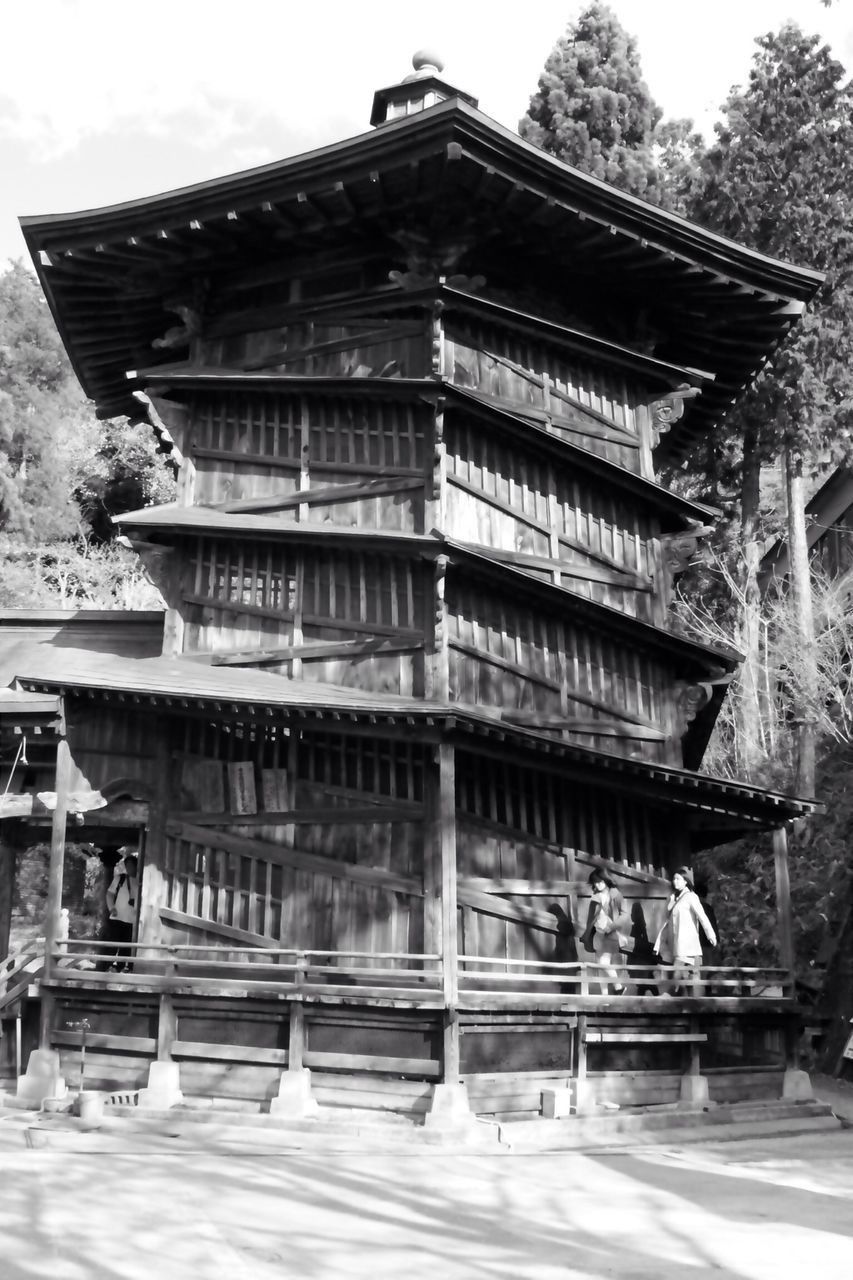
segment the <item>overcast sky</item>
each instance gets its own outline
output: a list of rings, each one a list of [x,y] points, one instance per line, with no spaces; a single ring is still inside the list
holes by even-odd
[[[445,77],[479,99],[482,111],[514,129],[535,87],[547,54],[581,5],[574,0],[433,0],[417,5],[398,0],[139,0],[4,0],[0,6],[4,51],[0,95],[0,260],[25,254],[16,216],[71,211],[139,197],[260,164],[367,131],[373,90],[401,79],[409,71],[412,52],[425,45],[438,51],[445,61]],[[691,116],[707,135],[731,85],[746,80],[755,37],[791,18],[825,38],[848,70],[853,69],[853,0],[837,0],[828,10],[817,0],[611,0],[625,27],[637,36],[647,83],[668,116]]]

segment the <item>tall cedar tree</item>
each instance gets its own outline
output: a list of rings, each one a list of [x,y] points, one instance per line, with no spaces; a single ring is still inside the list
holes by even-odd
[[[789,24],[760,38],[746,88],[731,91],[715,143],[704,158],[702,188],[689,211],[696,219],[756,250],[826,272],[827,278],[817,300],[770,361],[726,424],[713,452],[715,468],[721,454],[740,452],[741,579],[746,600],[740,643],[746,649],[743,739],[749,768],[757,767],[759,600],[757,573],[760,558],[759,475],[761,463],[782,455],[785,464],[793,590],[800,620],[802,668],[792,676],[798,734],[797,790],[814,793],[815,650],[804,520],[803,473],[829,451],[838,462],[850,458],[853,427],[853,94],[842,67],[818,39]]]
[[[675,206],[681,190],[691,188],[698,142],[688,121],[662,122],[662,111],[655,103],[642,76],[636,40],[625,31],[614,14],[605,4],[592,3],[557,43],[548,58],[528,110],[519,125],[520,136],[571,165],[624,190],[660,205]]]

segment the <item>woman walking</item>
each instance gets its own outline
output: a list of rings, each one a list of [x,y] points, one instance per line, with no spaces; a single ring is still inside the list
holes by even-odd
[[[692,993],[701,994],[695,983],[696,974],[702,962],[702,946],[700,928],[713,948],[717,945],[716,933],[693,887],[692,873],[688,867],[679,867],[671,877],[672,892],[667,904],[667,919],[657,938],[655,949],[664,961],[672,963],[674,987],[670,994],[675,996],[684,994],[682,984],[686,984]]]
[[[604,993],[621,994],[625,989],[620,970],[617,966],[620,959],[620,931],[630,930],[630,920],[626,913],[624,899],[619,891],[601,870],[593,870],[588,882],[592,889],[586,928],[581,940],[585,948],[594,952],[597,963],[601,966],[610,985],[604,989]]]

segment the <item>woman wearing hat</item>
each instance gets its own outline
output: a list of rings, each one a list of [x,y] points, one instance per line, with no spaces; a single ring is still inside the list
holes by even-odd
[[[700,993],[691,981],[702,962],[702,947],[699,929],[703,931],[712,947],[717,943],[716,934],[698,896],[693,890],[692,872],[686,867],[680,867],[671,876],[672,893],[667,904],[667,919],[657,938],[655,949],[664,961],[673,965],[674,986],[671,995],[683,994],[680,983],[688,983],[695,994]]]

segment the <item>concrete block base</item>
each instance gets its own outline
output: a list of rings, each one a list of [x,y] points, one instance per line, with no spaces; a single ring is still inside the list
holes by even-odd
[[[424,1118],[424,1127],[428,1129],[463,1136],[467,1133],[479,1133],[480,1127],[475,1115],[471,1110],[466,1086],[461,1083],[439,1083],[434,1086],[431,1106]]]
[[[60,1072],[60,1060],[58,1050],[40,1049],[31,1051],[25,1074],[17,1079],[16,1102],[18,1106],[40,1108],[46,1098],[64,1098],[67,1092],[65,1081]]]
[[[270,1102],[270,1114],[279,1118],[300,1119],[312,1117],[318,1115],[319,1107],[311,1092],[311,1070],[303,1069],[283,1072],[279,1084],[278,1095]]]
[[[802,1102],[814,1100],[814,1094],[811,1080],[809,1074],[801,1069],[787,1068],[784,1072],[782,1097],[784,1100]]]
[[[686,1074],[681,1077],[680,1094],[680,1101],[682,1105],[693,1107],[707,1105],[709,1101],[709,1087],[707,1078],[697,1074]]]
[[[180,1087],[179,1064],[171,1061],[158,1061],[150,1063],[148,1086],[139,1091],[138,1105],[141,1109],[158,1110],[168,1109],[180,1104],[184,1100]]]
[[[541,1095],[541,1115],[547,1119],[559,1119],[570,1115],[574,1112],[575,1106],[571,1090],[568,1086],[563,1088],[543,1089]]]

